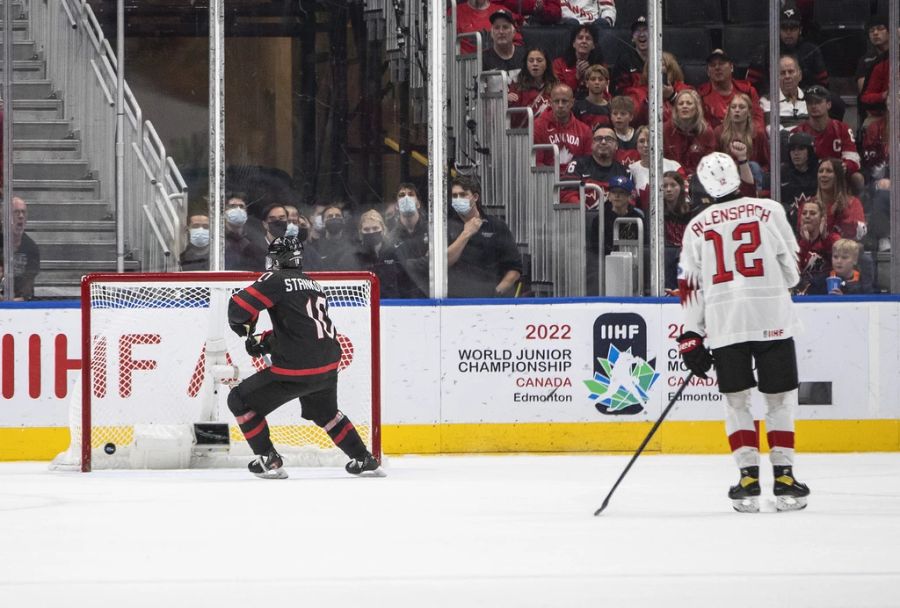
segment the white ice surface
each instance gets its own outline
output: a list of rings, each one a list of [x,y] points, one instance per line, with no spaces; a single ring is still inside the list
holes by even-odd
[[[239,470],[167,471],[110,471],[87,474],[47,472],[45,463],[0,463],[0,607],[233,607],[300,606],[392,608],[471,607],[702,607],[900,607],[900,454],[799,455],[796,474],[812,488],[809,509],[797,513],[737,514],[724,494],[738,476],[728,456],[642,456],[599,518],[592,515],[627,462],[628,456],[510,456],[392,457],[386,479],[357,479],[338,469],[293,469],[287,481],[263,481]],[[763,465],[764,508],[772,510],[770,466]]]

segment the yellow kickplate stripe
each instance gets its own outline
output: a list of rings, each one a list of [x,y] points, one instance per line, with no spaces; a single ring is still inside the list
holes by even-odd
[[[649,431],[653,422],[610,422],[606,423],[530,423],[484,424],[384,425],[382,429],[382,442],[384,453],[395,454],[480,453],[500,452],[634,452]],[[900,420],[834,420],[824,421],[802,420],[796,423],[796,448],[798,452],[861,452],[900,451]],[[723,421],[665,421],[644,451],[671,454],[723,454],[729,452]],[[0,460],[50,460],[69,446],[68,428],[0,428]],[[760,428],[761,448],[766,449],[765,430]]]
[[[616,422],[612,423],[564,423],[384,425],[382,431],[384,451],[389,454],[477,453],[482,452],[633,452],[641,443],[652,426],[652,422]],[[900,451],[900,420],[840,420],[818,421],[797,421],[796,434],[796,449],[800,452],[863,452]],[[723,421],[665,421],[644,451],[671,454],[706,454],[729,453]],[[760,441],[763,451],[767,450],[765,429],[762,423],[760,430]]]

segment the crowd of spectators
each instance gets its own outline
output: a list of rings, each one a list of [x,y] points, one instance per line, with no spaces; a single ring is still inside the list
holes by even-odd
[[[769,92],[769,43],[753,48],[715,48],[705,57],[706,77],[687,82],[678,56],[666,50],[662,53],[664,189],[667,256],[666,283],[672,285],[673,253],[681,245],[676,225],[690,217],[702,195],[690,192],[691,178],[701,157],[716,150],[733,155],[740,168],[744,195],[768,196],[772,193],[769,118],[776,101],[782,132],[778,134],[781,156],[779,197],[806,250],[801,266],[807,280],[803,293],[824,293],[824,278],[834,271],[831,248],[838,238],[858,244],[851,256],[864,278],[845,293],[872,290],[873,254],[890,250],[887,99],[889,78],[889,34],[886,14],[868,14],[865,29],[869,47],[852,77],[843,80],[857,91],[834,90],[837,77],[822,54],[823,40],[805,37],[813,2],[782,1],[779,28],[778,92]],[[557,144],[560,180],[580,180],[600,187],[599,201],[591,188],[585,205],[605,217],[594,220],[598,228],[632,212],[621,206],[623,183],[634,188],[625,198],[641,218],[648,218],[649,152],[647,70],[649,43],[647,18],[636,15],[630,24],[617,23],[616,1],[561,0],[558,20],[555,1],[465,0],[458,3],[457,33],[481,31],[486,48],[499,44],[498,53],[484,52],[482,70],[506,70],[509,74],[508,106],[530,108],[534,116],[534,144]],[[606,58],[602,41],[630,25],[631,44]],[[558,48],[562,35],[542,47],[548,25],[568,30],[567,46]],[[562,188],[560,203],[576,203],[579,192]],[[549,165],[551,154],[541,148],[537,161]],[[811,225],[818,210],[825,225],[818,231]],[[856,103],[847,106],[848,93],[856,93]],[[523,126],[520,114],[512,126]],[[463,55],[473,49],[460,45]],[[684,196],[675,196],[678,183]],[[741,54],[737,62],[728,51]]]
[[[872,253],[888,250],[890,212],[888,163],[889,135],[887,126],[888,34],[886,17],[872,14],[865,29],[871,47],[860,60],[852,81],[859,93],[854,112],[830,89],[835,79],[817,44],[805,37],[795,0],[784,0],[781,14],[777,93],[769,92],[769,45],[743,50],[739,63],[723,48],[715,48],[704,57],[706,78],[688,82],[678,56],[667,50],[662,53],[663,210],[666,288],[673,289],[683,228],[706,200],[693,175],[700,158],[716,150],[732,155],[739,166],[744,196],[768,196],[772,188],[769,119],[777,100],[781,131],[780,199],[801,243],[799,294],[865,293],[873,289]],[[482,70],[508,72],[508,106],[532,109],[534,144],[556,144],[559,180],[576,180],[599,187],[586,190],[590,222],[587,251],[599,251],[600,229],[604,234],[604,253],[613,250],[612,228],[617,218],[648,219],[650,146],[648,86],[649,25],[643,15],[630,22],[630,42],[612,58],[605,57],[601,41],[618,23],[614,0],[465,0],[455,5],[458,33],[482,33]],[[380,277],[383,298],[423,298],[429,294],[428,212],[414,184],[402,183],[379,209],[356,210],[337,200],[303,209],[287,204],[270,204],[266,209],[248,212],[249,200],[240,191],[228,195],[225,206],[225,269],[264,270],[267,243],[281,235],[297,235],[305,243],[304,266],[307,270],[369,270]],[[450,297],[496,297],[527,293],[522,274],[528,272],[507,224],[486,211],[478,179],[460,176],[453,180],[448,203],[448,277]],[[188,245],[180,258],[183,270],[208,268],[209,219],[204,209],[188,217]],[[528,27],[563,28],[567,42],[563,49],[526,44]],[[560,203],[577,203],[578,190],[560,189]],[[460,38],[460,53],[476,52],[474,36]],[[542,147],[536,157],[539,163],[551,164],[554,156]],[[588,285],[597,259],[588,255]],[[524,126],[525,115],[517,114],[511,126]]]

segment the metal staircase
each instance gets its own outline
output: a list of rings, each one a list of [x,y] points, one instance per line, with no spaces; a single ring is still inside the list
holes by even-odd
[[[70,298],[79,296],[81,276],[90,272],[117,271],[117,243],[115,213],[114,134],[115,58],[87,3],[63,0],[12,0],[13,51],[12,104],[13,192],[28,203],[27,231],[41,251],[41,270],[35,282],[35,298]],[[123,181],[126,185],[124,270],[173,270],[169,263],[182,247],[184,214],[187,195],[183,180],[148,122],[142,122],[140,109],[126,86],[126,169]],[[9,103],[5,104],[5,120],[10,120]]]

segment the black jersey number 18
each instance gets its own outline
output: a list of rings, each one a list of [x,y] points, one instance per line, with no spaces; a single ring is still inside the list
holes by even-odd
[[[308,316],[315,322],[316,326],[318,339],[322,339],[326,336],[333,339],[335,336],[335,330],[332,322],[327,314],[327,303],[325,298],[317,296],[308,300],[306,308]]]

